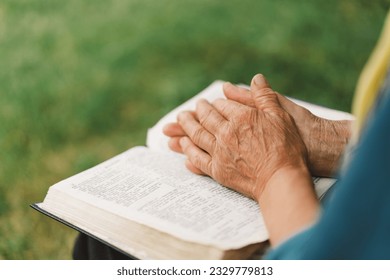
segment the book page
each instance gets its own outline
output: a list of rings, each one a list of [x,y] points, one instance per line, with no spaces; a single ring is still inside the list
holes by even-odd
[[[152,149],[157,150],[169,150],[168,145],[168,138],[162,132],[162,128],[168,123],[176,121],[177,115],[180,111],[187,110],[194,110],[198,100],[202,98],[206,99],[211,102],[218,98],[225,98],[222,87],[224,82],[218,80],[214,82],[204,90],[178,107],[174,109],[157,122],[156,125],[148,130],[147,139],[147,146]],[[306,108],[314,114],[320,117],[333,120],[349,120],[354,119],[352,115],[348,113],[320,106],[292,98],[287,97],[297,104]],[[247,85],[238,85],[246,88],[250,88]]]
[[[237,248],[250,244],[264,241],[269,237],[256,202],[220,185],[208,177],[196,175],[188,171],[184,165],[184,157],[178,154],[153,152],[144,147],[136,147],[121,154],[93,168],[58,183],[49,189],[49,193],[54,190],[66,193],[90,204],[96,205],[105,210],[188,241],[216,246],[222,249],[230,249]]]

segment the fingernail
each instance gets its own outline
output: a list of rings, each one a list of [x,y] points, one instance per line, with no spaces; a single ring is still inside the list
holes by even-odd
[[[254,79],[254,83],[257,85],[262,85],[264,82],[264,76],[262,74],[258,74],[256,75],[255,75]]]

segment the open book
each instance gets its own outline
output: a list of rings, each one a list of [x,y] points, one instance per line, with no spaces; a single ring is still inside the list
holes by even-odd
[[[167,137],[162,134],[162,128],[167,122],[175,121],[178,111],[183,110],[194,109],[196,101],[200,98],[205,98],[211,101],[217,98],[223,97],[222,86],[223,82],[216,81],[203,91],[162,118],[153,128],[149,129],[147,137],[147,147],[134,147],[98,165],[64,180],[50,187],[44,201],[33,205],[34,208],[131,256],[142,259],[245,259],[263,248],[268,238],[268,234],[263,221],[259,207],[256,202],[236,192],[222,186],[209,177],[196,175],[188,171],[184,165],[184,156],[169,150],[167,146]],[[335,119],[351,119],[349,114],[298,101],[296,101],[319,116]],[[319,198],[334,182],[333,178],[313,178]]]

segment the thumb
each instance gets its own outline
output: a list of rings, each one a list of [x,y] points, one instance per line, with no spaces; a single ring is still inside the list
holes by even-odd
[[[277,107],[281,107],[276,93],[270,86],[265,78],[262,74],[258,74],[253,77],[253,78],[251,82],[251,87],[252,97],[257,108],[258,109],[263,111],[268,109]]]

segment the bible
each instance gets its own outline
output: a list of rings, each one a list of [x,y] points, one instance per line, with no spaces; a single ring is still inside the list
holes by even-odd
[[[175,120],[178,111],[194,109],[198,99],[203,98],[212,101],[217,98],[223,98],[222,81],[216,81],[207,88],[163,117],[157,124],[148,130],[146,146],[134,147],[104,162],[55,184],[49,188],[43,202],[32,204],[33,208],[130,256],[140,259],[249,259],[266,248],[268,234],[262,218],[260,209],[256,202],[219,184],[209,177],[193,174],[185,168],[183,155],[170,151],[167,145],[168,139],[162,132],[162,126]],[[351,119],[351,114],[326,108],[297,100],[293,100],[319,116],[332,119]],[[313,178],[318,198],[336,181],[329,178]]]

